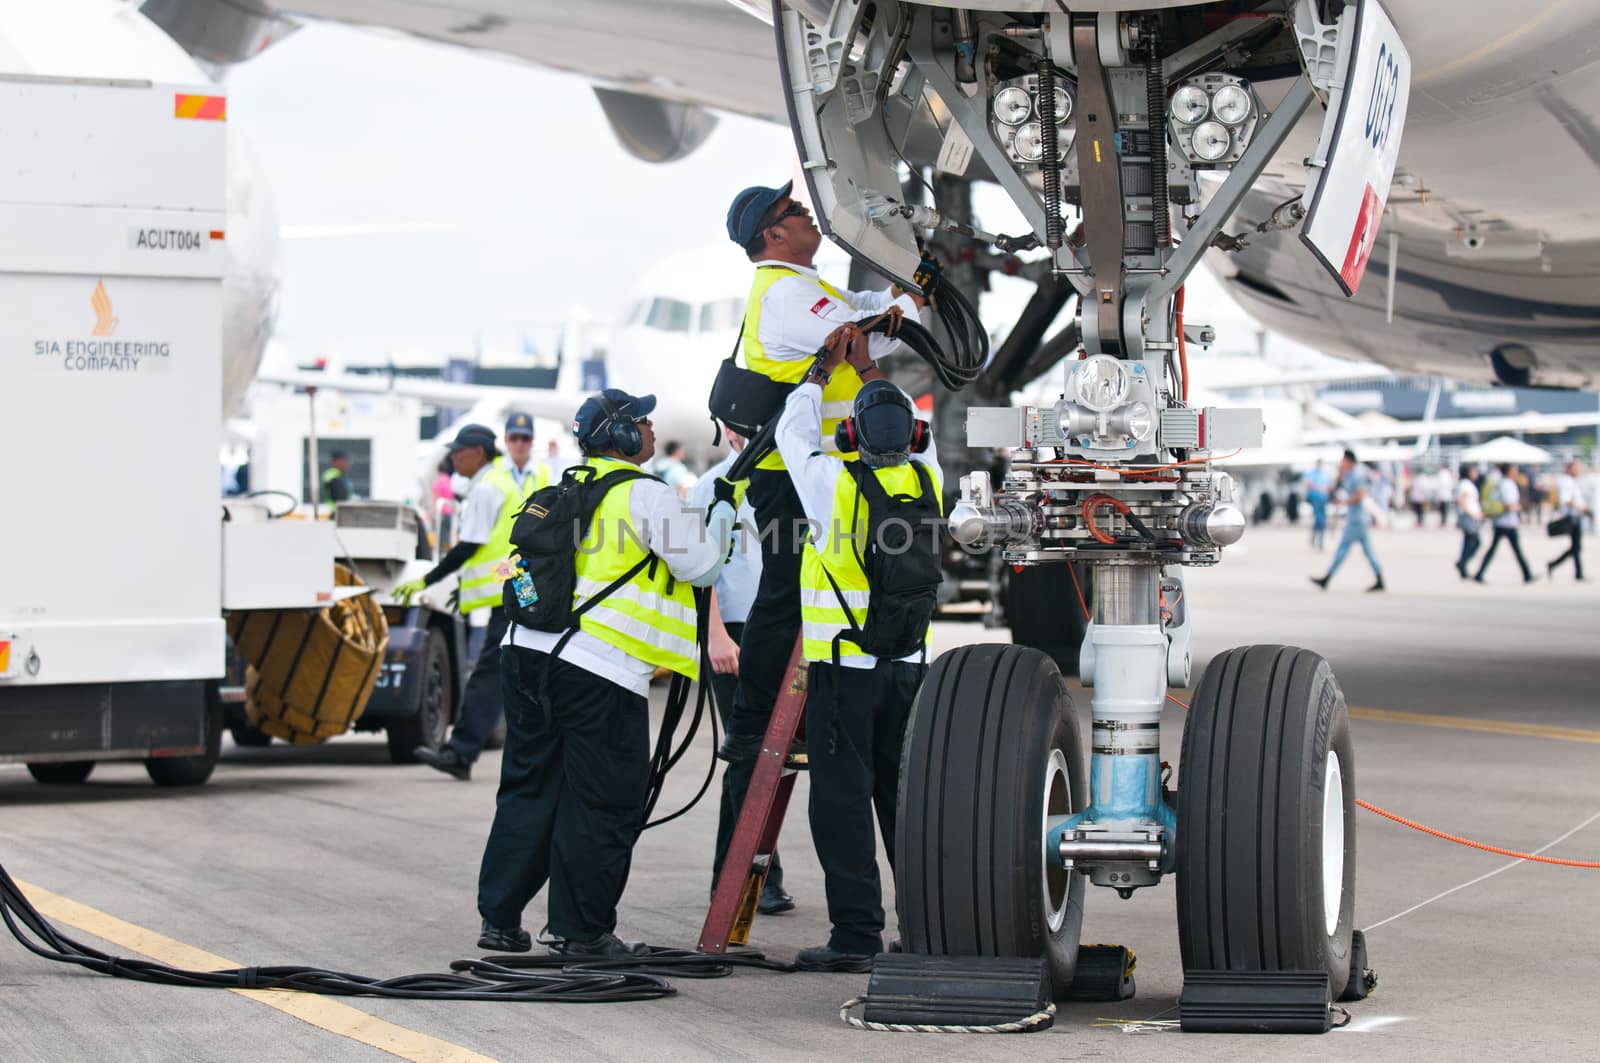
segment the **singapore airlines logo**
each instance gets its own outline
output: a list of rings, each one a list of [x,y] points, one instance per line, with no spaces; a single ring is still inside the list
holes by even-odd
[[[111,337],[115,332],[120,320],[112,315],[112,304],[102,280],[98,281],[90,301],[96,317],[96,321],[91,334],[96,337]]]

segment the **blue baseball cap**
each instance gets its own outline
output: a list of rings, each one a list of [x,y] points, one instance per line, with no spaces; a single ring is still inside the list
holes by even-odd
[[[729,238],[742,247],[749,245],[759,232],[761,220],[777,202],[791,195],[793,182],[789,181],[777,188],[754,186],[745,189],[736,195],[729,209],[727,217],[727,227]]]
[[[650,395],[636,397],[620,389],[608,388],[599,394],[586,399],[575,414],[572,427],[580,446],[589,446],[590,437],[607,421],[609,415],[601,396],[610,403],[618,415],[636,421],[647,417],[656,406],[656,396]]]
[[[513,435],[525,435],[531,438],[535,433],[532,419],[528,414],[520,412],[512,412],[505,423],[504,435],[508,438]]]
[[[450,452],[471,447],[482,447],[491,458],[497,453],[494,432],[485,426],[477,424],[467,424],[460,429],[454,439],[447,445]]]

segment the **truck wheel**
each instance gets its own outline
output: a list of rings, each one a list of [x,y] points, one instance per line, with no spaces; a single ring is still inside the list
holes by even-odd
[[[1350,976],[1355,876],[1354,761],[1345,700],[1326,660],[1307,649],[1268,645],[1232,649],[1210,661],[1186,721],[1179,767],[1176,854],[1178,931],[1184,970],[1328,972],[1331,997],[1338,999]]]
[[[1047,957],[1056,992],[1064,993],[1075,975],[1085,878],[1062,870],[1058,858],[1046,851],[1047,824],[1087,805],[1086,763],[1066,684],[1054,662],[1038,649],[979,643],[945,653],[931,666],[913,707],[902,756],[896,838],[896,895],[900,929],[908,952],[939,955]]]
[[[444,636],[436,629],[430,628],[424,650],[422,671],[417,686],[419,697],[415,715],[387,724],[387,742],[391,762],[399,764],[415,763],[414,750],[423,746],[437,751],[444,746],[452,716],[452,694],[449,651]]]
[[[95,766],[95,762],[91,760],[79,761],[38,763],[28,763],[26,767],[31,776],[39,783],[57,785],[73,785],[82,783],[89,777]]]
[[[240,747],[251,748],[265,747],[270,745],[273,737],[260,730],[255,724],[245,723],[232,725],[229,729],[230,736],[235,744]]]
[[[1008,573],[1005,600],[1006,618],[1015,644],[1042,650],[1055,661],[1063,675],[1076,676],[1079,671],[1079,658],[1087,623],[1067,562],[1031,566]],[[1089,572],[1080,570],[1078,579],[1086,601],[1089,595]]]
[[[209,780],[219,757],[223,727],[223,710],[214,686],[208,687],[205,733],[205,753],[193,756],[150,758],[145,761],[147,773],[155,785],[163,787],[190,787],[202,785]]]

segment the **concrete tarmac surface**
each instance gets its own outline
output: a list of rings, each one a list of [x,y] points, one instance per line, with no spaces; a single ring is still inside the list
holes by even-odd
[[[1137,953],[1138,995],[1128,1003],[1063,1005],[1051,1031],[1008,1037],[868,1033],[841,1025],[837,1006],[865,989],[867,976],[741,972],[720,981],[676,980],[677,996],[652,1003],[577,1006],[332,999],[172,988],[117,980],[37,958],[0,934],[0,1060],[556,1060],[991,1059],[1461,1059],[1491,1055],[1559,1060],[1600,1059],[1600,871],[1535,864],[1449,844],[1359,810],[1356,925],[1365,929],[1380,984],[1371,999],[1350,1006],[1350,1027],[1319,1037],[1183,1035],[1174,1028],[1181,976],[1171,880],[1122,900],[1109,890],[1089,888],[1083,941],[1124,943]],[[17,765],[0,766],[0,864],[41,891],[64,932],[116,952],[217,964],[310,964],[374,976],[445,970],[450,959],[476,955],[475,878],[493,807],[500,755],[487,753],[466,785],[421,766],[390,766],[381,736],[351,735],[315,748],[238,749],[229,744],[209,786],[184,792],[153,788],[140,765],[104,764],[80,787],[39,786]],[[1389,591],[1371,595],[1364,557],[1351,556],[1327,593],[1307,582],[1328,560],[1305,547],[1303,529],[1251,529],[1220,567],[1188,573],[1197,665],[1230,645],[1287,641],[1327,655],[1353,709],[1358,796],[1423,823],[1508,849],[1600,861],[1600,585],[1544,580],[1543,561],[1561,547],[1529,529],[1526,550],[1541,579],[1525,587],[1510,560],[1497,558],[1486,587],[1459,581],[1453,569],[1457,533],[1432,529],[1377,532]],[[620,913],[623,937],[692,947],[705,912],[716,801],[708,798],[686,817],[642,837]],[[756,921],[752,944],[780,960],[827,937],[822,881],[806,825],[803,776],[785,829],[783,851],[796,911]],[[677,808],[700,785],[711,747],[704,736],[670,780],[661,809]],[[1005,635],[973,624],[939,623],[936,648]],[[1177,762],[1183,711],[1169,705],[1163,750]],[[542,896],[524,918],[530,931],[543,925]],[[1087,728],[1088,692],[1077,692],[1077,710]]]

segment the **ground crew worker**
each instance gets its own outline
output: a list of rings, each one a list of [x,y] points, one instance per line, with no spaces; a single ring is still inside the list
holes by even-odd
[[[911,398],[889,381],[869,381],[854,400],[851,426],[861,459],[854,470],[821,449],[828,373],[819,368],[789,395],[776,438],[811,527],[800,574],[805,657],[808,662],[806,720],[810,778],[809,814],[817,856],[823,868],[831,932],[827,945],[801,950],[796,961],[803,970],[866,971],[881,948],[884,919],[873,828],[874,813],[892,864],[900,752],[911,706],[926,669],[926,642],[938,577],[937,534],[911,541],[908,549],[926,550],[927,611],[916,613],[896,642],[920,648],[898,659],[879,658],[850,640],[868,625],[871,589],[862,556],[872,541],[889,539],[883,529],[868,530],[874,516],[871,498],[857,479],[871,475],[882,488],[882,505],[894,497],[932,499],[925,516],[937,521],[942,478],[929,432],[917,422]],[[916,454],[916,437],[927,438],[926,450]],[[886,597],[876,603],[882,609],[898,603]]]
[[[336,450],[331,453],[330,466],[321,473],[322,484],[321,493],[322,501],[328,504],[330,513],[334,510],[339,502],[349,501],[354,497],[347,474],[352,464],[351,456],[345,450]]]
[[[503,435],[506,453],[496,460],[496,464],[507,472],[523,499],[551,482],[551,470],[545,462],[533,460],[532,453],[535,434],[532,418],[527,413],[513,412],[508,418]],[[510,511],[513,517],[518,507],[512,507]]]
[[[484,425],[470,424],[462,428],[450,445],[450,459],[457,475],[469,477],[469,485],[461,511],[459,540],[424,577],[397,585],[390,594],[403,605],[425,587],[459,571],[459,607],[465,615],[481,609],[490,610],[484,640],[466,684],[459,711],[447,744],[437,751],[425,746],[414,750],[415,759],[462,781],[469,781],[472,766],[502,714],[499,672],[499,646],[508,624],[501,602],[505,567],[510,550],[509,526],[524,497],[506,467],[498,465],[494,433]]]
[[[821,281],[813,262],[822,237],[805,207],[791,198],[792,181],[778,188],[750,187],[737,194],[727,215],[727,235],[744,250],[756,267],[743,327],[742,348],[746,367],[783,383],[798,383],[824,342],[845,325],[870,318],[894,307],[913,317],[924,303],[921,295],[897,290],[848,292]],[[750,478],[748,492],[765,551],[759,588],[741,639],[739,683],[724,753],[730,764],[724,776],[724,800],[737,810],[742,804],[800,624],[799,571],[803,510],[778,452],[764,458]],[[887,354],[898,341],[875,334],[866,339],[868,359],[861,361],[865,376],[850,365],[840,365],[822,392],[822,448],[831,450],[835,423],[846,415],[863,381],[883,377],[871,359]],[[716,860],[719,867],[733,833],[731,824],[719,831]],[[768,879],[781,893],[782,883]]]
[[[615,937],[616,909],[627,877],[632,847],[642,824],[650,757],[648,695],[650,678],[658,665],[697,679],[696,611],[692,588],[713,586],[728,554],[737,499],[725,479],[708,511],[688,509],[670,486],[643,473],[610,486],[594,511],[588,532],[575,552],[574,608],[653,557],[625,582],[580,615],[576,632],[539,631],[513,622],[507,634],[502,662],[507,731],[496,811],[480,869],[478,904],[483,923],[480,947],[496,951],[527,951],[532,940],[521,928],[521,913],[548,880],[548,929],[557,940],[550,951],[573,956],[633,955],[643,948]],[[655,441],[649,417],[656,398],[607,389],[579,407],[573,428],[595,477],[639,467],[653,455]]]

